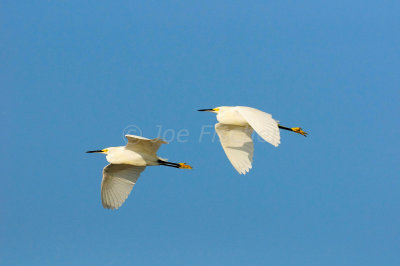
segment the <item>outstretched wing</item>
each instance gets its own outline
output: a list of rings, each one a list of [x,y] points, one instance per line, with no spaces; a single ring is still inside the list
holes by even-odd
[[[278,122],[269,114],[254,108],[241,106],[236,106],[237,110],[245,119],[250,125],[263,139],[276,147],[280,144],[280,134],[278,126]]]
[[[147,154],[154,155],[156,155],[156,153],[162,144],[167,144],[167,142],[159,138],[151,139],[145,138],[140,136],[130,135],[125,135],[128,141],[126,148],[137,152],[143,152]]]
[[[104,208],[111,209],[118,209],[125,201],[129,195],[133,187],[136,183],[141,173],[141,172],[145,170],[145,166],[136,166],[125,164],[108,164],[103,170],[103,177],[101,185],[101,194],[102,204]]]
[[[220,139],[223,148],[228,158],[235,169],[241,174],[246,174],[252,167],[252,163],[254,148],[253,142],[251,137],[253,130],[251,127],[240,126],[217,123],[215,126],[216,131]]]

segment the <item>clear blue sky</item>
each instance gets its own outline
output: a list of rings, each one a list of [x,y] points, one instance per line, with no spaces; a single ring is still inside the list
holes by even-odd
[[[5,1],[0,7],[0,58],[2,98],[1,119],[2,159],[0,250],[0,265],[274,265],[400,265],[399,93],[400,81],[400,5],[398,1],[201,1],[195,3],[188,1]],[[158,131],[187,129],[190,133],[185,143],[174,140],[160,149],[159,155],[176,162],[186,162],[194,166],[193,171],[162,167],[152,167],[145,170],[127,201],[117,212],[102,209],[100,198],[101,171],[107,163],[103,155],[84,154],[87,150],[123,145],[122,131],[132,125],[138,126],[146,137],[157,137]],[[255,107],[270,113],[285,126],[301,126],[310,132],[310,138],[282,131],[282,143],[278,149],[266,143],[256,142],[253,169],[245,176],[239,175],[230,164],[219,144],[206,137],[199,144],[200,126],[215,124],[215,115],[195,111],[221,105],[242,105]]]

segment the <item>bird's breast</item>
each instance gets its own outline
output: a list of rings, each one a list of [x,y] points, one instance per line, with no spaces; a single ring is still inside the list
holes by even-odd
[[[121,152],[110,154],[107,155],[106,158],[109,163],[116,164],[128,164],[138,166],[146,166],[146,161],[141,154],[128,150],[122,150]]]

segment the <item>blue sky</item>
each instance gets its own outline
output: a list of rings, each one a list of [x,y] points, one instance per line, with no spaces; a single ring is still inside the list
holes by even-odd
[[[400,40],[399,1],[185,1],[22,1],[2,1],[0,12],[0,55],[2,98],[2,160],[0,264],[5,265],[387,265],[399,265],[400,227],[399,132]],[[160,149],[159,155],[175,162],[187,162],[195,168],[191,171],[164,167],[152,167],[145,170],[127,201],[117,212],[102,209],[100,198],[101,170],[107,163],[103,155],[84,154],[88,150],[123,145],[123,132],[138,126],[145,137],[156,138],[159,132],[186,130],[190,133],[185,142],[172,141]],[[282,142],[278,149],[266,143],[256,142],[253,169],[245,176],[239,175],[230,164],[218,142],[212,142],[209,135],[199,141],[201,126],[215,124],[215,115],[195,111],[221,105],[242,105],[255,107],[270,113],[285,126],[301,126],[311,134],[309,138],[287,132],[281,132]]]

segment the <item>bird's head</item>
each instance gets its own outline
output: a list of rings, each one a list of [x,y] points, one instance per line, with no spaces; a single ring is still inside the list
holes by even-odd
[[[105,148],[107,149],[97,150],[88,151],[85,153],[99,153],[108,154],[108,153],[110,149],[111,148]]]

